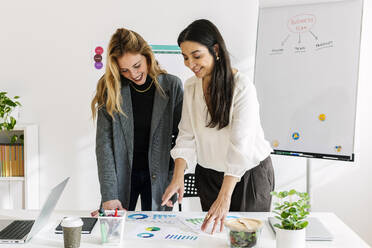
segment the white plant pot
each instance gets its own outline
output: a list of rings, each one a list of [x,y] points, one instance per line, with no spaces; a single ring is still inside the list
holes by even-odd
[[[305,228],[300,230],[288,230],[277,228],[275,228],[276,232],[276,248],[305,248],[306,246],[306,242],[305,238],[306,230]]]

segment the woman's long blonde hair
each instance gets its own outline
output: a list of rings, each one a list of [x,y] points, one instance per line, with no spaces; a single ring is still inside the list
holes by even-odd
[[[150,47],[144,39],[136,32],[122,28],[120,28],[113,34],[109,43],[107,51],[107,56],[105,73],[98,82],[96,94],[91,103],[91,108],[93,119],[95,119],[99,109],[105,105],[108,114],[114,119],[114,113],[120,113],[125,115],[121,107],[122,102],[120,72],[117,59],[121,57],[126,53],[142,54],[146,58],[148,69],[148,74],[154,81],[156,87],[163,95],[164,93],[158,82],[157,77],[160,74],[166,73],[166,71],[160,68]]]

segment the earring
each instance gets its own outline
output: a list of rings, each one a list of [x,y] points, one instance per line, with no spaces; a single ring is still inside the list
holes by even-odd
[[[216,60],[219,61],[220,57],[218,56],[217,55]]]

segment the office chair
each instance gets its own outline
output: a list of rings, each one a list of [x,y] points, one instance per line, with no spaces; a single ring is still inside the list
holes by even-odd
[[[189,173],[184,175],[184,193],[183,198],[192,197],[199,197],[195,183],[195,174]],[[179,210],[181,213],[182,209],[182,204],[179,203]]]

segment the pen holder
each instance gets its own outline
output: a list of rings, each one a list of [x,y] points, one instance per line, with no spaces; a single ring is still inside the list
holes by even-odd
[[[100,227],[102,244],[109,245],[120,245],[122,241],[124,232],[124,227],[126,216],[126,211],[117,211],[117,216],[115,216],[115,211],[113,210],[106,210],[105,213],[106,216],[99,216]]]

